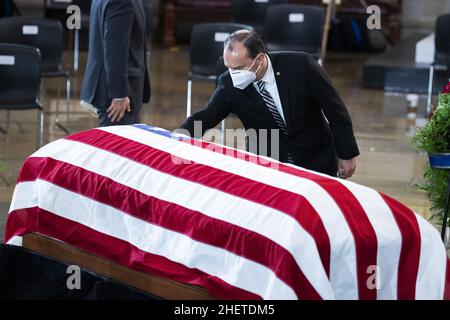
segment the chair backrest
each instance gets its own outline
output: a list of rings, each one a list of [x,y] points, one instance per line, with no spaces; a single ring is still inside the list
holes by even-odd
[[[255,26],[263,25],[265,20],[267,11],[270,6],[283,4],[287,4],[289,0],[232,0],[232,21],[236,23],[241,23],[250,25]]]
[[[435,29],[435,61],[439,63],[446,63],[450,57],[450,38],[449,34],[450,26],[450,14],[446,14],[438,17],[436,22]]]
[[[14,43],[39,48],[41,55],[41,72],[49,72],[58,70],[61,66],[62,52],[62,41],[63,31],[61,23],[57,20],[28,18],[24,17],[10,17],[6,18],[0,19],[0,42],[7,43]]]
[[[206,76],[215,76],[217,72],[217,62],[219,57],[223,55],[223,45],[228,35],[239,29],[243,29],[254,30],[251,26],[241,24],[229,23],[206,23],[194,25],[191,36],[190,51],[190,70],[193,75]]]
[[[267,44],[268,50],[281,50],[304,51],[312,54],[320,52],[322,42],[324,23],[324,9],[316,6],[298,5],[293,5],[287,4],[285,5],[278,5],[270,7],[267,12],[264,28],[264,37]]]
[[[41,77],[40,74],[40,54],[38,49],[33,47],[13,44],[0,43],[0,109],[5,105],[10,106],[16,104],[34,103],[39,94]]]

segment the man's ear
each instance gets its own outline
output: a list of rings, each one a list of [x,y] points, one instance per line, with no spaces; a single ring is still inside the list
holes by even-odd
[[[258,54],[259,63],[262,63],[265,55],[264,54],[263,52],[262,52]]]

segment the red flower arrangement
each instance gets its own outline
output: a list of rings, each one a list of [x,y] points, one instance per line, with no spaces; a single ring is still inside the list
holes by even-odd
[[[445,95],[450,94],[450,80],[449,83],[443,87],[441,91],[441,95]],[[430,113],[429,111],[429,120],[431,120],[438,107],[438,105],[434,105],[431,111]],[[438,100],[441,102],[441,99]]]
[[[441,94],[450,94],[450,81],[447,85],[442,88]]]

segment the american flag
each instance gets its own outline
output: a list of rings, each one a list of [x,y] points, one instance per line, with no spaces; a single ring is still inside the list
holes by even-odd
[[[424,219],[400,203],[370,188],[237,150],[175,135],[168,131],[144,125],[100,128],[78,133],[50,143],[36,152],[27,159],[19,175],[7,221],[6,243],[28,233],[39,233],[134,269],[207,289],[213,297],[225,299],[450,299],[450,264],[438,231]]]

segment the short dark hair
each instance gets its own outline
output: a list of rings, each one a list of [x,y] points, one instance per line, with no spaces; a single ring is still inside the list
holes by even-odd
[[[250,58],[254,59],[258,54],[262,53],[266,53],[266,47],[264,42],[261,36],[256,32],[247,30],[239,30],[234,32],[228,36],[224,43],[224,49],[228,48],[228,50],[232,52],[234,50],[233,45],[234,42],[238,42],[242,44],[248,51]]]

